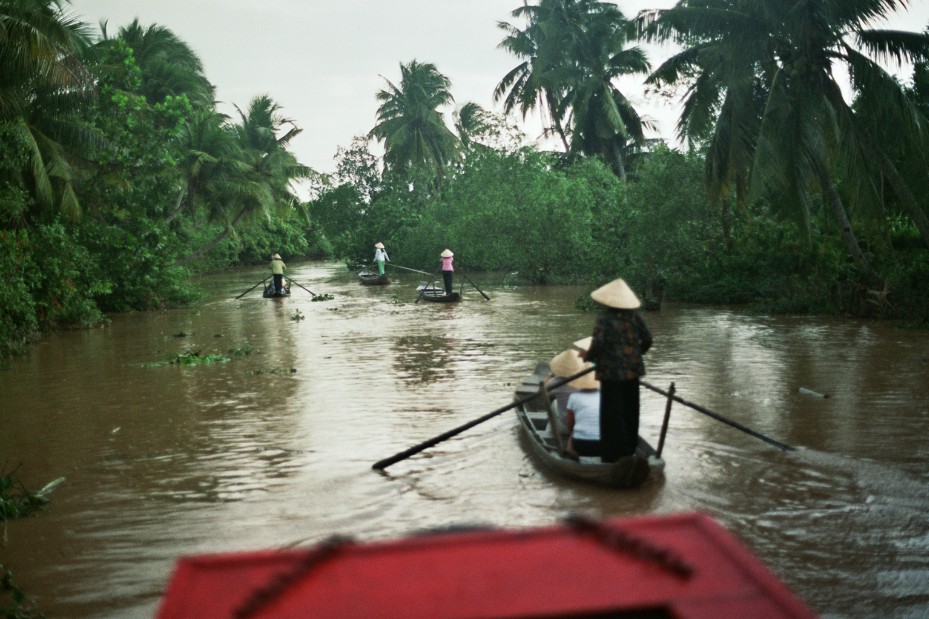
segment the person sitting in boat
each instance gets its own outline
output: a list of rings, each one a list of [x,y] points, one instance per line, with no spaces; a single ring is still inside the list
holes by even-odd
[[[621,457],[633,455],[638,445],[639,411],[639,378],[645,375],[643,356],[652,345],[652,336],[643,320],[635,310],[642,304],[624,280],[619,278],[591,292],[590,298],[605,307],[598,313],[588,349],[582,353],[582,358],[597,365],[596,376],[601,382],[600,436],[603,462],[615,462]]]
[[[569,432],[567,447],[567,453],[588,457],[601,457],[600,428],[600,411],[601,401],[600,386],[592,372],[582,376],[570,383],[578,390],[567,398],[567,425]]]
[[[377,265],[379,275],[385,275],[385,261],[390,261],[383,243],[379,242],[375,244],[376,252],[375,250],[374,261]]]
[[[453,252],[446,248],[441,254],[441,267],[446,295],[453,295],[453,274],[454,270],[453,265]]]
[[[553,357],[549,364],[551,374],[545,378],[545,383],[551,383],[554,379],[573,375],[591,365],[585,364],[577,350],[568,349]],[[549,398],[554,399],[556,428],[559,433],[566,435],[570,432],[567,421],[567,404],[569,396],[578,391],[574,381],[547,390]]]
[[[271,262],[270,264],[273,277],[274,290],[276,294],[284,294],[285,292],[283,276],[286,266],[281,257],[277,252],[271,256]]]

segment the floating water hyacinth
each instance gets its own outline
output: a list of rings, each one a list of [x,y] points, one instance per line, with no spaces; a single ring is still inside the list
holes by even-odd
[[[183,351],[167,356],[164,361],[154,362],[141,365],[149,367],[156,367],[168,365],[189,366],[219,363],[226,363],[234,359],[240,358],[251,353],[253,347],[247,342],[240,348],[228,350],[226,354],[220,353],[214,353],[204,354],[199,351]]]

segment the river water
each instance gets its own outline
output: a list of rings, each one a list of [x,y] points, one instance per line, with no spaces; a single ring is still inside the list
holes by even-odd
[[[502,276],[471,277],[493,301],[466,287],[461,304],[415,303],[418,274],[391,269],[394,285],[364,288],[352,278],[326,282],[341,273],[339,264],[312,262],[294,268],[296,282],[332,300],[318,302],[297,286],[288,299],[262,299],[259,288],[237,301],[235,297],[265,275],[263,270],[241,270],[203,278],[207,300],[195,309],[116,315],[106,328],[53,334],[0,372],[0,466],[17,471],[31,490],[64,475],[47,509],[31,518],[9,522],[0,558],[48,618],[151,617],[179,555],[313,544],[337,532],[363,540],[392,538],[423,529],[468,524],[519,527],[550,524],[574,512],[600,517],[699,510],[709,513],[736,535],[817,612],[828,617],[929,617],[929,333],[850,319],[756,316],[729,309],[670,305],[644,315],[656,342],[646,357],[649,383],[665,389],[673,382],[680,396],[798,449],[789,453],[676,403],[665,446],[666,472],[635,491],[603,489],[551,475],[529,454],[509,411],[379,473],[371,464],[507,404],[523,376],[592,330],[593,315],[574,310],[579,287],[509,287]],[[643,390],[641,434],[655,445],[666,401],[659,395]],[[251,350],[225,363],[185,366],[158,364],[183,352],[224,353]]]

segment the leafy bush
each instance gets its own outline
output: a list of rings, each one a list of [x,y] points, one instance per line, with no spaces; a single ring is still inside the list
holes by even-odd
[[[199,292],[189,284],[187,269],[175,265],[174,260],[178,252],[175,246],[177,242],[176,237],[168,232],[164,226],[143,217],[123,225],[97,223],[81,229],[82,241],[92,254],[100,257],[97,282],[94,292],[98,305],[102,311],[119,311],[144,310],[185,305],[198,298]]]
[[[29,280],[36,271],[32,253],[29,247],[28,236],[25,231],[0,231],[0,269],[4,274],[4,285],[0,286],[0,358],[21,352],[24,348],[38,333],[38,324],[34,299],[31,292]]]

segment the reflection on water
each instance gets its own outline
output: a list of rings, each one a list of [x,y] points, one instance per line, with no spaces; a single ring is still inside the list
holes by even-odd
[[[442,335],[421,334],[397,337],[393,346],[393,371],[398,380],[417,382],[425,385],[436,381],[439,377],[447,376],[446,372],[454,372],[449,361],[452,356],[452,340]]]
[[[265,274],[246,270],[203,279],[211,300],[196,309],[116,316],[108,328],[55,334],[0,374],[0,461],[18,465],[30,488],[65,475],[49,509],[30,519],[9,523],[8,543],[0,555],[49,617],[151,617],[175,559],[182,554],[311,544],[337,532],[371,540],[449,524],[538,525],[578,511],[596,516],[705,510],[732,530],[819,612],[833,617],[926,616],[929,612],[929,475],[925,467],[929,449],[929,333],[897,331],[885,324],[822,318],[748,316],[729,310],[673,306],[645,316],[656,342],[646,359],[649,382],[665,389],[672,381],[681,396],[800,449],[789,454],[683,406],[675,405],[665,448],[666,473],[635,492],[605,489],[560,478],[535,462],[509,414],[500,415],[380,473],[371,464],[507,404],[516,385],[535,367],[590,331],[594,319],[573,309],[582,287],[500,288],[474,278],[492,301],[467,288],[462,304],[415,304],[417,278],[395,273],[392,286],[364,287],[349,278],[323,284],[340,272],[335,264],[313,263],[297,267],[294,277],[315,292],[333,294],[333,301],[315,302],[299,289],[288,299],[262,299],[259,293],[233,299]],[[252,353],[228,363],[186,367],[152,365],[181,352],[222,353],[250,345]],[[664,411],[665,399],[647,390],[643,395],[642,436],[656,441]],[[800,392],[801,387],[830,396],[816,399]]]

